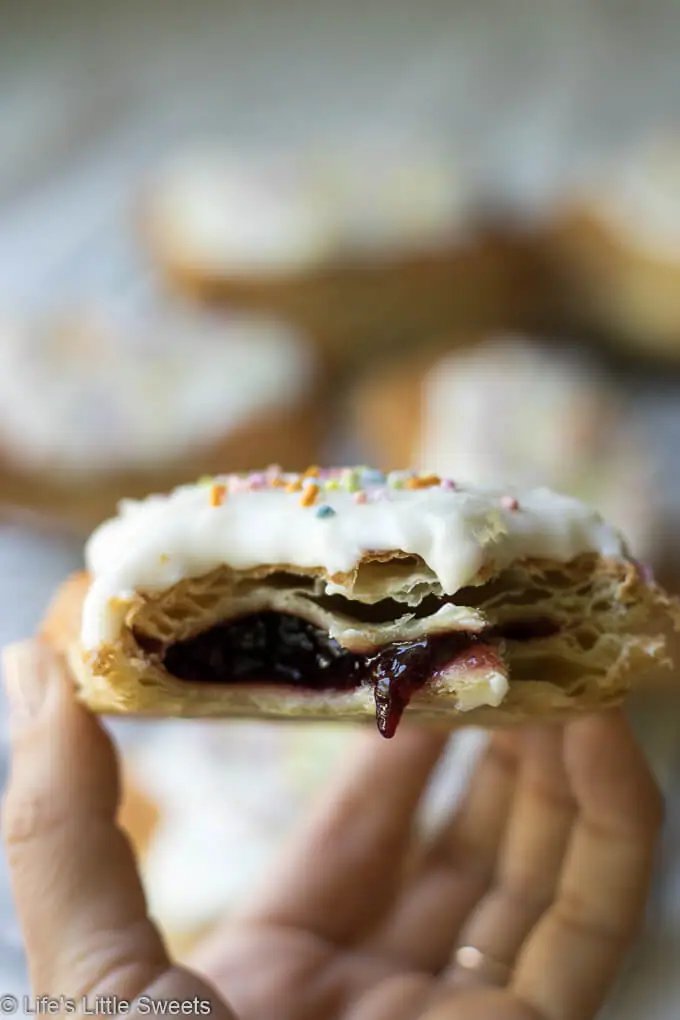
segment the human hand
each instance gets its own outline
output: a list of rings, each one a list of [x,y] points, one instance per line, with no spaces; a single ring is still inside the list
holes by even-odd
[[[173,964],[148,916],[133,856],[115,821],[119,789],[115,751],[98,721],[77,703],[63,667],[43,643],[30,642],[5,652],[5,677],[11,708],[13,764],[3,817],[6,849],[35,992],[55,996],[114,996],[130,1000],[145,995],[157,1000],[210,1000],[212,1016],[225,1020],[516,1020],[589,1020],[598,1010],[638,926],[648,887],[661,811],[659,792],[620,712],[612,712],[558,726],[495,733],[454,816],[428,846],[418,843],[413,817],[430,774],[445,745],[446,735],[404,726],[392,742],[364,733],[356,754],[329,789],[250,909],[215,933],[192,971]]]

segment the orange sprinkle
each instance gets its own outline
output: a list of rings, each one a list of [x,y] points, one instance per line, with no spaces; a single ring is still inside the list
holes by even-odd
[[[288,484],[283,478],[275,477],[270,480],[270,485],[273,487],[286,487],[287,489]]]
[[[317,465],[312,465],[307,468],[302,476],[303,478],[318,477],[320,473],[320,469]]]
[[[213,507],[219,507],[225,502],[227,491],[225,485],[213,485],[210,494],[210,505]]]
[[[411,490],[427,488],[437,486],[441,484],[441,480],[437,475],[432,474],[424,476],[411,478],[405,480],[404,487]]]
[[[315,484],[311,484],[306,487],[300,499],[300,505],[306,507],[311,506],[315,503],[319,490],[319,486]]]
[[[302,482],[298,479],[294,481],[286,484],[286,492],[290,493],[300,491],[302,488]]]

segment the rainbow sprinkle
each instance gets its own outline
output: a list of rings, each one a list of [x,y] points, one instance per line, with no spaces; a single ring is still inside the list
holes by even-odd
[[[360,472],[361,482],[363,487],[382,485],[385,485],[386,479],[384,473],[378,470],[365,467],[363,467]]]
[[[362,505],[397,499],[394,491],[436,488],[450,492],[457,490],[456,482],[432,473],[420,474],[412,469],[386,472],[366,466],[335,468],[321,468],[314,464],[302,472],[286,472],[278,465],[271,465],[261,471],[234,473],[218,477],[205,476],[199,480],[198,485],[209,485],[209,501],[211,506],[220,507],[231,493],[284,490],[288,494],[298,493],[300,506],[315,507],[315,515],[323,519],[337,515],[338,510],[319,500],[325,492],[345,492],[352,495],[356,504]],[[502,495],[499,502],[506,510],[517,510],[519,505],[514,496]]]
[[[507,494],[500,497],[500,505],[505,509],[512,511],[519,509],[519,502],[514,496]]]
[[[308,507],[313,505],[316,501],[319,491],[319,487],[317,484],[314,483],[305,485],[303,493],[299,501],[301,506]]]
[[[250,491],[248,478],[241,475],[233,475],[229,477],[229,492],[234,493]]]
[[[411,477],[404,482],[404,487],[410,490],[422,489],[434,487],[439,487],[441,484],[441,479],[436,475],[430,474],[428,475]]]
[[[224,502],[227,495],[227,489],[225,485],[218,485],[216,484],[212,486],[210,493],[210,505],[213,507],[220,507]]]
[[[342,479],[342,484],[345,489],[350,492],[357,492],[361,489],[359,471],[356,469],[348,469],[343,472]]]

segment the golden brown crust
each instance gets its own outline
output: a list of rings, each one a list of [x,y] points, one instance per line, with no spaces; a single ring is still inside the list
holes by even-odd
[[[345,360],[356,355],[378,357],[388,348],[398,348],[430,337],[447,336],[451,330],[531,326],[543,320],[540,286],[536,286],[536,262],[523,239],[503,230],[491,230],[465,245],[388,260],[348,263],[301,275],[274,278],[235,276],[201,271],[147,224],[145,232],[149,246],[170,285],[185,295],[209,302],[225,302],[236,308],[273,311],[302,328],[334,356]]]
[[[58,589],[48,608],[39,633],[61,654],[66,655],[71,645],[77,641],[80,630],[83,604],[90,584],[89,574],[84,570],[71,575]]]
[[[97,525],[113,515],[120,498],[142,499],[150,492],[167,492],[179,485],[192,482],[203,475],[250,470],[253,464],[281,463],[291,470],[303,470],[308,464],[318,462],[323,433],[320,393],[316,390],[303,401],[291,407],[266,411],[255,420],[247,422],[220,441],[179,461],[159,469],[85,477],[81,480],[71,477],[61,482],[47,473],[27,472],[3,457],[0,446],[0,501],[16,507],[27,508],[59,518],[78,532],[88,533]]]
[[[435,359],[430,356],[424,358],[410,359],[407,363],[371,374],[352,395],[350,412],[361,448],[366,450],[370,462],[378,464],[384,471],[397,470],[418,460],[418,438],[420,433],[423,413],[423,379]]]
[[[483,707],[466,712],[457,711],[453,688],[445,683],[427,684],[413,697],[406,718],[430,724],[495,726],[535,718],[559,718],[618,703],[625,695],[631,680],[655,664],[668,664],[664,639],[649,626],[661,616],[680,624],[680,608],[657,587],[644,581],[633,564],[585,556],[565,566],[527,560],[478,588],[465,590],[492,626],[526,618],[528,605],[536,616],[547,614],[561,624],[559,634],[528,642],[507,642],[506,656],[510,666],[511,688],[500,708]],[[262,685],[221,685],[191,683],[171,677],[141,642],[142,635],[176,641],[225,617],[224,600],[234,600],[241,577],[224,568],[209,575],[184,582],[160,596],[140,593],[122,607],[126,619],[120,640],[101,649],[91,662],[82,652],[78,640],[82,604],[90,582],[86,574],[75,575],[60,590],[47,615],[42,632],[69,660],[82,698],[94,711],[129,714],[202,717],[220,716],[374,722],[375,712],[371,688],[362,687],[346,692],[314,692]],[[251,571],[246,577],[249,584],[258,573]]]
[[[487,334],[461,333],[450,337],[447,343],[409,358],[393,367],[370,373],[352,394],[350,412],[358,438],[370,461],[379,464],[383,470],[398,470],[409,464],[418,463],[420,455],[419,447],[424,408],[424,383],[426,376],[442,357],[442,348],[449,352],[460,349],[461,353],[481,342]]]
[[[623,342],[634,347],[644,347],[646,353],[680,358],[680,260],[674,262],[636,246],[628,237],[620,234],[599,215],[597,206],[576,203],[553,224],[546,246],[557,275],[564,287],[567,310],[579,317],[579,324],[611,332]]]

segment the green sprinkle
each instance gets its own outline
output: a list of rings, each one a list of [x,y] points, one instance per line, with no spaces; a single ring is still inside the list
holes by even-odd
[[[348,469],[343,475],[342,480],[345,488],[350,492],[357,492],[361,487],[359,473],[358,469]]]

